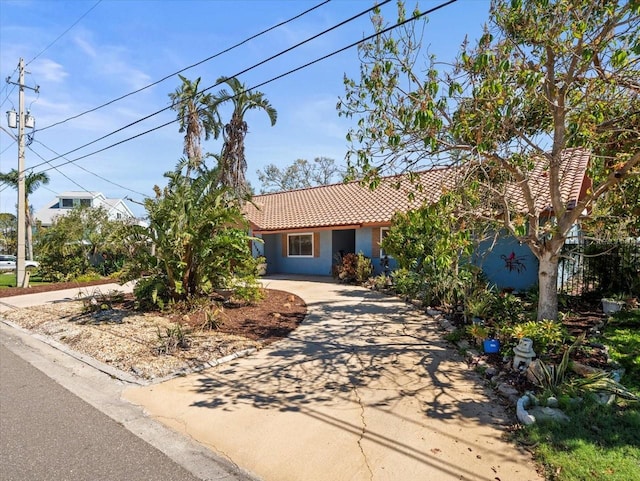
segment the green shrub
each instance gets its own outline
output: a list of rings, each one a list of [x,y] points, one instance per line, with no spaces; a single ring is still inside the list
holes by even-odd
[[[506,345],[515,345],[521,339],[526,337],[532,339],[534,345],[534,349],[538,355],[543,355],[550,349],[559,347],[563,342],[570,337],[565,327],[559,322],[551,320],[542,320],[540,321],[530,321],[513,324],[502,324],[500,328],[501,337]]]
[[[137,281],[134,290],[134,295],[140,309],[145,310],[154,309],[158,308],[163,309],[170,298],[168,288],[167,286],[168,280],[165,276],[159,275],[153,276],[145,277]]]
[[[355,253],[347,253],[343,255],[337,255],[332,270],[332,276],[342,282],[362,284],[369,279],[373,271],[373,267],[370,258],[366,257],[363,253],[353,254]]]
[[[396,269],[391,275],[393,280],[393,287],[397,294],[410,297],[415,297],[420,291],[424,290],[425,284],[420,275],[417,273],[404,268]]]

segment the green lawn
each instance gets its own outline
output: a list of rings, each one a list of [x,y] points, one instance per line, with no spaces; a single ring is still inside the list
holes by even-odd
[[[15,273],[11,272],[6,273],[0,273],[0,289],[10,287],[16,287],[16,278]],[[30,278],[30,285],[36,285],[45,284],[37,274],[38,273],[33,273]]]
[[[521,439],[526,445],[533,446],[537,459],[547,467],[547,479],[561,481],[640,481],[640,403],[619,401],[618,404],[603,405],[586,398],[583,403],[572,407],[567,412],[571,420],[566,424],[533,424],[520,433]],[[640,310],[618,313],[610,320],[600,341],[609,347],[612,358],[626,370],[621,383],[640,396]]]

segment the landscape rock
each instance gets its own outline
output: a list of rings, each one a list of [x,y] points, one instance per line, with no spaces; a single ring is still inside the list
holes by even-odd
[[[546,401],[546,405],[547,407],[556,408],[559,406],[559,403],[557,398],[553,396],[550,396]]]
[[[540,361],[536,359],[536,360],[531,361],[525,373],[526,376],[529,381],[534,384],[538,384],[537,379],[543,378],[543,373],[542,368],[540,364]]]
[[[561,422],[567,422],[571,419],[561,410],[557,408],[551,407],[546,406],[546,407],[535,406],[530,408],[528,412],[529,416],[533,416],[534,420],[540,422],[546,422],[550,421]]]
[[[571,370],[577,374],[584,377],[591,375],[597,374],[602,372],[602,370],[591,366],[586,365],[575,360],[571,365]]]
[[[500,383],[497,387],[497,391],[506,398],[515,402],[518,398],[519,393],[517,389],[510,385],[506,383]]]

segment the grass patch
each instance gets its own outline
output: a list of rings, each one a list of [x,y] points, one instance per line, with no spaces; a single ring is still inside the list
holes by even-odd
[[[587,399],[581,404],[568,408],[567,413],[571,420],[567,423],[536,423],[523,430],[521,435],[526,444],[535,445],[536,458],[547,467],[547,479],[562,481],[640,481],[640,411],[637,405],[601,405],[592,400]]]
[[[536,423],[520,431],[518,435],[523,444],[534,446],[536,458],[547,467],[547,479],[558,481],[640,481],[640,403],[620,401],[611,405],[602,405],[586,397],[582,403],[569,406],[566,411],[570,418],[569,423]],[[609,347],[611,357],[626,370],[621,383],[635,394],[640,394],[640,310],[615,313],[608,323],[600,341]]]
[[[610,319],[605,329],[603,337],[603,343],[610,347],[610,355],[614,361],[621,365],[625,369],[625,373],[621,381],[623,385],[640,394],[640,309],[636,309],[629,311],[621,311],[614,314]]]
[[[16,287],[16,275],[12,272],[7,273],[0,273],[0,288]],[[38,274],[35,272],[30,275],[30,285],[37,285],[48,284],[48,282],[44,282]]]

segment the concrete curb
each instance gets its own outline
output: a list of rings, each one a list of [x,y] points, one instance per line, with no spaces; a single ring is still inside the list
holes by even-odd
[[[248,356],[256,352],[258,348],[250,348],[234,352],[221,358],[215,359],[194,367],[181,369],[161,378],[155,378],[150,380],[144,379],[116,368],[87,355],[74,350],[64,344],[50,337],[30,331],[17,324],[5,319],[0,319],[0,322],[54,348],[63,353],[107,375],[112,378],[124,383],[141,386],[146,386],[158,384],[179,377],[183,377],[189,374],[196,373],[234,360],[240,358]]]
[[[35,333],[12,322],[4,319],[0,319],[1,322],[10,327],[28,335],[56,349],[65,354],[70,356],[99,371],[115,379],[123,382],[142,386],[150,384],[133,375],[108,365],[99,361],[92,357],[73,350],[64,344],[57,341],[47,336]]]

